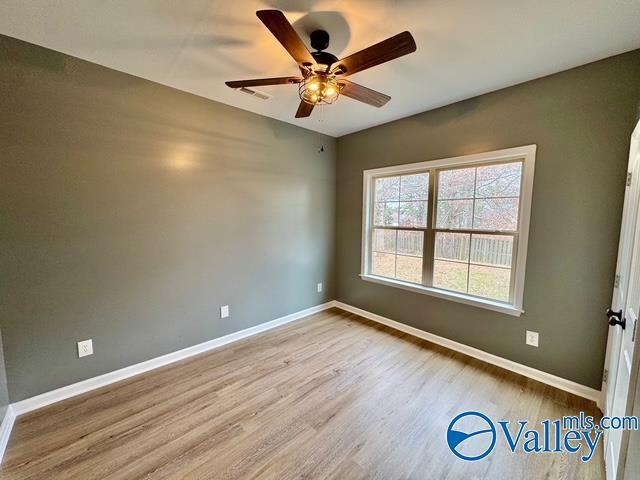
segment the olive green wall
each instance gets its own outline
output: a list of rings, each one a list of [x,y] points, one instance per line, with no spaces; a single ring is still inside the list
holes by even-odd
[[[603,313],[611,298],[629,144],[640,98],[640,50],[629,53],[464,101],[340,138],[338,142],[337,182],[336,275],[337,300],[594,388],[600,388],[607,332],[607,327]],[[524,298],[525,314],[518,318],[395,288],[366,282],[359,278],[361,251],[362,175],[368,169],[495,150],[529,144],[538,144]],[[540,347],[525,346],[526,329],[540,332]]]
[[[336,140],[0,35],[0,269],[4,274],[0,290],[0,316],[10,401],[16,401],[285,315],[333,298],[599,389],[607,331],[602,313],[610,300],[629,140],[640,96],[640,51],[633,52],[344,137]],[[362,170],[528,144],[538,144],[531,230],[524,303],[526,314],[517,318],[359,280]],[[92,337],[96,354],[78,360],[76,341]],[[524,345],[524,329],[540,331],[540,349]],[[231,305],[231,318],[219,320],[219,305]],[[6,402],[0,377],[0,410]],[[323,294],[316,293],[316,282],[326,285]],[[322,141],[325,153],[316,151]]]
[[[0,315],[10,396],[16,401],[289,314],[333,299],[335,140],[316,133],[201,98],[20,41],[0,36],[0,269],[3,277],[0,289]],[[76,341],[93,338],[95,355],[77,359]],[[231,317],[219,320],[219,306],[230,304]],[[324,281],[324,293],[316,293],[316,283]],[[321,140],[325,146],[324,154],[317,151]]]
[[[2,336],[0,332],[0,423],[2,420],[7,410],[7,408],[10,402],[9,399],[7,381],[6,375],[4,358]]]

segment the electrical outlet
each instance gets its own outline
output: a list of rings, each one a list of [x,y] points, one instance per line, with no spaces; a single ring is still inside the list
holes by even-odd
[[[93,349],[92,339],[77,342],[78,356],[80,358],[86,356],[92,355],[93,353]]]
[[[317,292],[320,293],[323,291],[323,285],[321,282],[317,284]]]
[[[229,317],[229,307],[228,305],[224,305],[220,307],[220,318],[225,318]]]
[[[526,334],[526,344],[531,346],[538,347],[539,345],[539,334],[538,332],[528,331],[527,329]]]

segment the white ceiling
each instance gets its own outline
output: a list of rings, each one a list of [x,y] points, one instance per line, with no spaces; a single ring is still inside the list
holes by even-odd
[[[335,136],[339,136],[640,47],[640,0],[219,0],[1,0],[0,5],[0,32],[87,60],[247,110]],[[308,44],[308,32],[320,26],[333,35],[329,52],[341,57],[407,29],[415,36],[418,52],[349,77],[354,81],[393,96],[384,108],[377,109],[344,97],[306,119],[294,119],[298,101],[296,86],[284,85],[259,88],[274,96],[266,102],[227,88],[223,81],[298,74],[294,62],[255,16],[256,9],[280,8]]]

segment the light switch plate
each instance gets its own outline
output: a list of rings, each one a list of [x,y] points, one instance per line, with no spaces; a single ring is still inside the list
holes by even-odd
[[[323,289],[323,285],[321,282],[317,284],[317,292],[320,293],[321,293]]]
[[[87,340],[77,342],[78,356],[79,358],[91,355],[93,354],[93,349],[92,338]]]
[[[531,346],[538,347],[539,345],[539,334],[538,332],[528,331],[527,329],[526,334],[526,344]]]
[[[220,318],[225,318],[229,317],[229,307],[228,305],[224,305],[220,307]]]

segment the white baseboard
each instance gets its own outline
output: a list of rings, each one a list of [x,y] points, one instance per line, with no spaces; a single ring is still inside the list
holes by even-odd
[[[514,372],[595,402],[601,409],[601,392],[592,388],[515,362],[492,354],[419,329],[335,300],[334,305],[339,308],[411,335],[431,342]]]
[[[274,320],[177,351],[95,377],[85,380],[38,395],[12,404],[12,412],[15,417],[69,398],[131,377],[190,357],[269,330],[319,312],[335,306],[334,300],[326,303],[287,315]]]
[[[6,412],[1,424],[0,429],[0,463],[1,463],[5,453],[11,433],[16,417],[14,410],[11,405],[8,405]]]

